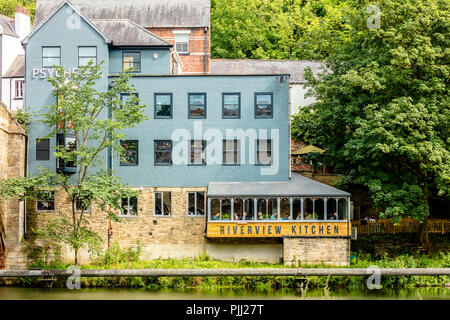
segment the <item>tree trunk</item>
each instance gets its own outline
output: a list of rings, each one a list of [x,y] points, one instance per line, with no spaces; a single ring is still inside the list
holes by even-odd
[[[110,248],[112,232],[111,219],[110,215],[109,217],[108,215],[108,229],[107,240],[107,244],[108,248]]]
[[[74,249],[75,259],[75,265],[78,265],[78,249]]]
[[[423,222],[420,224],[418,226],[416,238],[417,238],[417,242],[421,245],[420,246],[428,248],[431,245],[430,242],[428,234],[428,218],[425,218]]]

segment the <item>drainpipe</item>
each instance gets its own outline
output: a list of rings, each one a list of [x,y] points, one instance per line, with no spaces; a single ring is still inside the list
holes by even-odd
[[[207,43],[208,37],[208,27],[206,27],[204,28],[205,42],[205,52],[204,67],[204,71],[206,75],[208,72],[208,67],[207,69],[208,63],[208,41]]]

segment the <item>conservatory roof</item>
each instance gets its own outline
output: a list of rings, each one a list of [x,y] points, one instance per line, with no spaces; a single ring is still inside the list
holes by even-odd
[[[208,197],[233,197],[241,196],[248,197],[252,196],[271,197],[294,197],[298,196],[305,197],[350,197],[350,193],[338,189],[294,173],[292,173],[292,177],[287,182],[210,182],[208,188]]]

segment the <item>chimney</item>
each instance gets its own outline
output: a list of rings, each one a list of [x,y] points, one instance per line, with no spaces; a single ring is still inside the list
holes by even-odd
[[[29,34],[31,30],[30,19],[30,13],[27,9],[22,6],[19,5],[15,7],[15,30],[20,39],[21,40],[22,40]]]

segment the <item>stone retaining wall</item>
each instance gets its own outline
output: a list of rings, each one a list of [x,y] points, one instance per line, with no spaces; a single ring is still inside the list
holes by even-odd
[[[7,108],[2,104],[0,104],[0,180],[3,179],[25,176],[26,135],[24,130]],[[24,267],[26,263],[23,258],[21,241],[24,233],[24,204],[14,200],[0,201],[0,236],[4,242],[4,263],[6,268],[19,267]]]
[[[289,265],[308,264],[321,264],[339,266],[350,266],[350,239],[346,238],[306,237],[285,237],[283,240],[283,251],[284,263]]]

